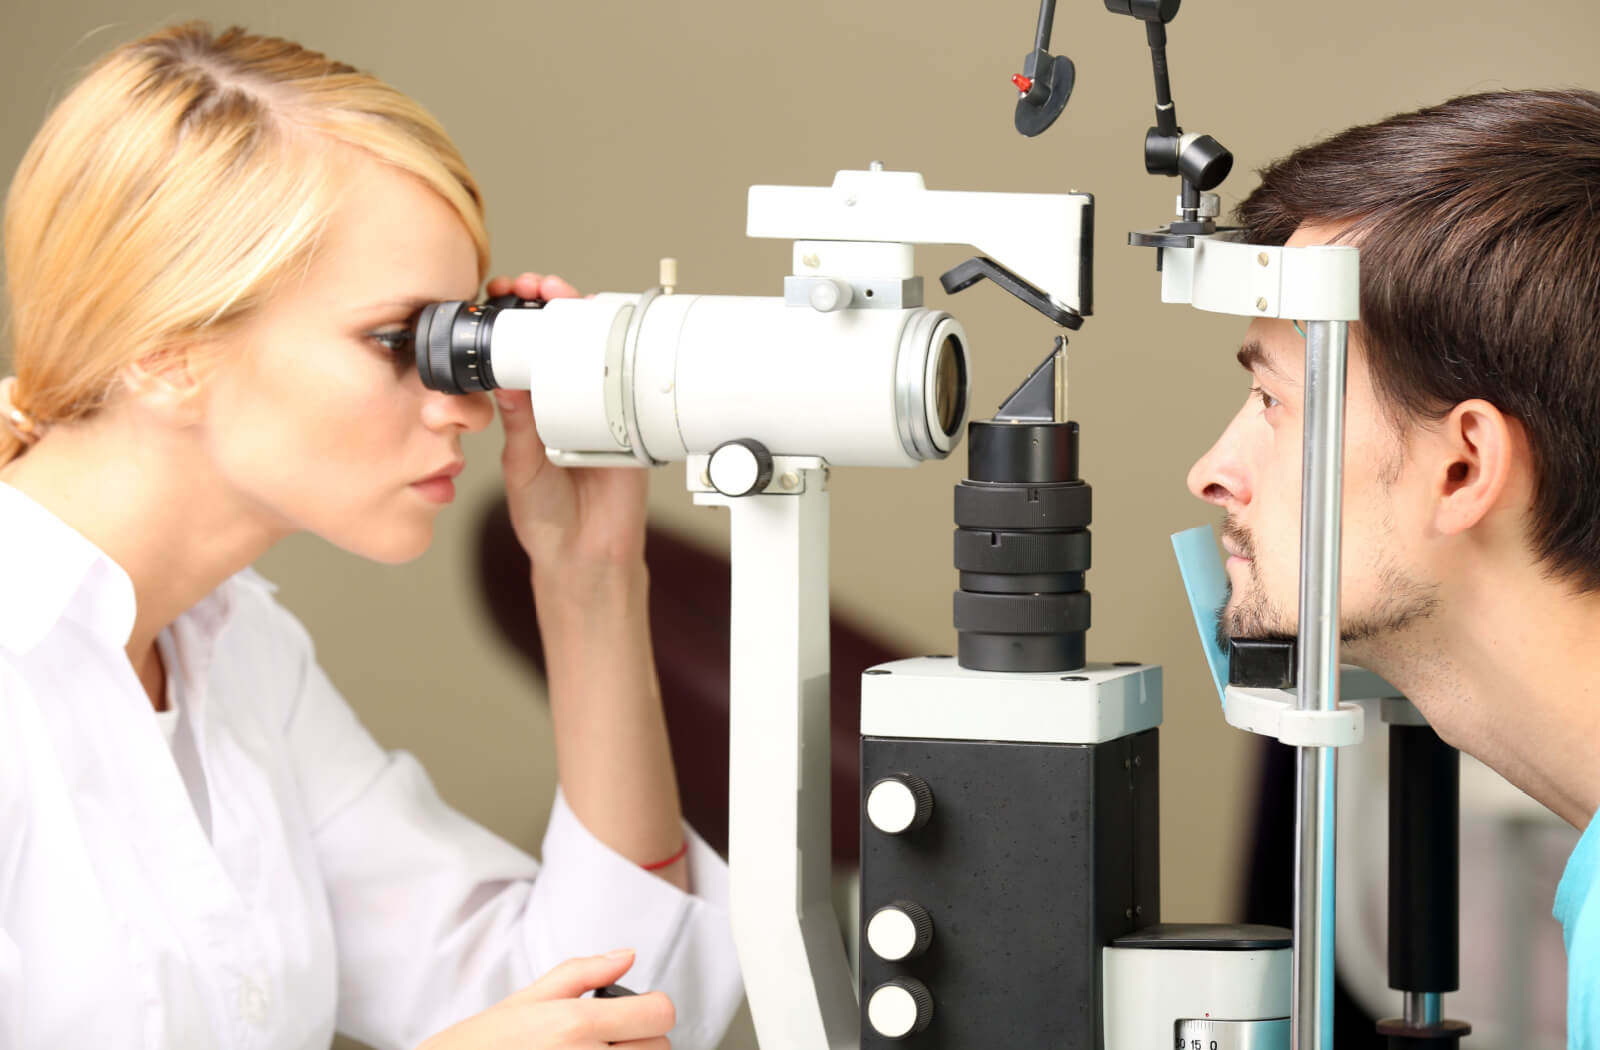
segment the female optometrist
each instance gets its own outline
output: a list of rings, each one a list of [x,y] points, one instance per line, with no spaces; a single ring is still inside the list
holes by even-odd
[[[492,421],[490,399],[430,393],[391,346],[421,302],[475,298],[489,256],[478,188],[442,129],[411,100],[373,78],[289,42],[191,24],[160,32],[110,53],[54,109],[21,163],[6,201],[5,254],[15,375],[0,387],[0,1048],[326,1048],[337,1029],[377,1047],[637,1048],[714,1047],[741,999],[720,860],[682,823],[647,630],[643,471],[562,471],[545,461],[526,394],[499,394],[505,482],[517,534],[528,553],[548,661],[561,786],[538,863],[445,806],[413,758],[380,750],[319,667],[309,637],[249,566],[280,538],[304,529],[367,559],[398,563],[423,553],[462,464],[461,438]],[[526,275],[488,288],[545,298],[576,293],[557,279]],[[626,975],[637,998],[579,998]]]

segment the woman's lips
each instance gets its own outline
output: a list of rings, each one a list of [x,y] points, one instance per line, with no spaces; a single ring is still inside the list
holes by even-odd
[[[414,483],[411,487],[432,503],[447,504],[454,500],[455,488],[454,480],[447,476],[436,476]]]
[[[457,461],[441,471],[412,484],[413,488],[426,499],[433,503],[446,504],[452,501],[455,496],[454,478],[460,474],[464,466],[463,462]]]

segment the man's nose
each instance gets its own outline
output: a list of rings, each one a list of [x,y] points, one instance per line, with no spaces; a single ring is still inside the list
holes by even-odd
[[[1195,497],[1226,509],[1249,503],[1253,495],[1248,473],[1237,443],[1237,418],[1219,437],[1212,447],[1195,462],[1187,475],[1187,487]]]

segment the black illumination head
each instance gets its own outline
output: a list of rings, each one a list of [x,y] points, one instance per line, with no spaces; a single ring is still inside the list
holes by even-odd
[[[1209,191],[1221,184],[1230,172],[1233,162],[1233,154],[1209,135],[1186,136],[1180,142],[1178,152],[1178,167],[1179,173],[1200,191]]]

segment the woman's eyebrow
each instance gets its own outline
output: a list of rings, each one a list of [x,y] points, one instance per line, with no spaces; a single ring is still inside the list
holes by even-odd
[[[441,301],[438,297],[416,295],[390,298],[366,304],[360,308],[360,312],[365,313],[377,312],[382,310],[403,309],[408,313],[414,312],[429,303]]]

